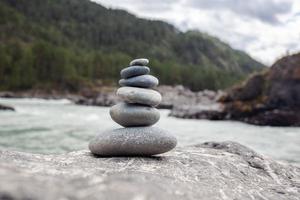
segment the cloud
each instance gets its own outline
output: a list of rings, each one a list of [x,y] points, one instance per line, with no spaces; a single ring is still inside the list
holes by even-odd
[[[143,11],[161,12],[163,12],[167,10],[171,9],[172,5],[175,5],[173,4],[177,2],[173,0],[163,0],[165,1],[159,0],[151,0],[146,3],[143,1],[141,1],[135,2],[142,12]]]
[[[145,1],[133,0],[112,0],[114,1],[106,0],[91,0],[97,2],[102,3],[105,5],[109,5],[114,7],[117,8],[124,8],[133,9],[139,12],[147,13],[149,12],[154,13],[159,12],[163,12],[167,10],[171,9],[172,5],[175,5],[178,0],[162,0],[164,1],[158,0]]]
[[[277,16],[282,14],[286,14],[290,12],[292,8],[292,2],[287,0],[283,1],[258,0],[251,0],[247,1],[243,0],[194,0],[190,1],[186,1],[189,6],[193,6],[202,9],[223,10],[227,10],[233,12],[240,16],[245,16],[258,19],[264,22],[275,24],[280,23]]]

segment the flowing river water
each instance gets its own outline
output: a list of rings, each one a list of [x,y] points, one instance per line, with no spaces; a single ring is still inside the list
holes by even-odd
[[[5,104],[13,106],[17,112],[0,111],[0,149],[4,149],[36,153],[49,154],[55,154],[68,152],[76,150],[87,149],[88,141],[94,137],[99,131],[121,127],[110,119],[109,112],[109,108],[103,107],[81,106],[73,104],[67,100],[16,99],[6,99],[0,98],[0,104]],[[167,129],[177,137],[178,141],[178,146],[184,146],[202,143],[208,141],[235,141],[247,146],[264,155],[280,161],[298,164],[300,164],[300,128],[292,127],[263,127],[250,125],[238,122],[226,121],[191,120],[168,117],[169,110],[161,110],[161,120],[154,126],[158,126]]]

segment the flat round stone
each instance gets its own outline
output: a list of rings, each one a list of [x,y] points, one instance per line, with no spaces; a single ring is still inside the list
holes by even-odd
[[[136,59],[130,62],[130,66],[138,65],[139,66],[145,66],[149,64],[149,60],[145,58],[138,58],[140,59]]]
[[[155,77],[151,75],[140,75],[142,76],[138,76],[126,79],[121,79],[119,82],[120,85],[123,86],[141,87],[144,88],[151,88],[156,87],[159,83],[158,79]]]
[[[126,127],[143,126],[150,126],[154,124],[160,119],[160,115],[159,111],[155,108],[147,106],[140,105],[134,104],[120,103],[110,108],[110,115],[111,117],[114,121],[122,126]]]
[[[160,93],[156,91],[151,89],[147,89],[134,87],[122,87],[117,90],[117,95],[123,100],[128,103],[143,104],[143,105],[156,106],[161,102],[162,98],[161,94]]]
[[[121,78],[125,79],[128,78],[142,75],[149,74],[150,72],[150,71],[149,67],[143,66],[131,66],[126,68],[125,67],[122,71],[121,69]]]
[[[124,128],[107,131],[105,131],[96,136],[89,144],[89,148],[92,153],[101,156],[150,156],[160,154],[167,152],[171,150],[176,146],[177,142],[176,138],[170,134],[165,130],[155,127],[133,127],[131,128]]]

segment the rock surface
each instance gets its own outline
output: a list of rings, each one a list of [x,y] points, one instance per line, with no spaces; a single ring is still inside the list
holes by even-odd
[[[82,151],[59,155],[44,155],[4,151],[0,151],[0,199],[7,199],[11,200],[24,199],[36,200],[41,199],[47,200],[66,199],[108,199],[112,200],[119,199],[194,199],[217,200],[240,199],[247,200],[254,199],[275,200],[279,199],[292,200],[299,200],[300,192],[300,171],[298,167],[281,164],[258,154],[244,146],[230,142],[223,143],[208,143],[191,147],[179,148],[166,154],[162,157],[136,158],[119,157],[111,158],[105,158],[95,157],[87,151]]]
[[[145,66],[131,66],[126,68],[122,69],[120,74],[122,76],[120,77],[124,79],[137,76],[142,75],[144,75],[150,73],[150,68]]]
[[[124,128],[105,131],[97,135],[95,139],[90,142],[89,148],[94,154],[104,156],[148,156],[165,153],[169,151],[175,147],[177,143],[177,139],[165,130],[157,127],[134,127],[132,128]]]
[[[159,111],[155,108],[136,104],[132,104],[120,103],[110,108],[110,115],[113,120],[122,126],[126,127],[139,126],[150,126],[154,124],[160,119],[160,115]]]
[[[159,80],[155,77],[151,75],[142,75],[140,76],[134,77],[126,79],[121,79],[119,82],[120,85],[123,86],[141,87],[144,88],[151,88],[155,87],[159,84]]]
[[[141,104],[152,106],[156,106],[161,102],[162,98],[162,97],[159,92],[156,91],[151,89],[147,89],[134,87],[122,87],[117,90],[117,95],[124,101],[128,103],[132,103]]]

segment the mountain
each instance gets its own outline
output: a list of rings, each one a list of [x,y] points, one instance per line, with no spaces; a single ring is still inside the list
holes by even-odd
[[[243,52],[233,49],[228,45],[215,38],[203,33],[196,31],[181,32],[170,24],[160,21],[141,19],[125,11],[109,9],[88,0],[0,0],[0,90],[15,90],[28,89],[36,87],[49,88],[56,87],[68,90],[78,90],[83,85],[89,85],[99,81],[103,84],[115,83],[119,76],[119,72],[132,58],[145,57],[150,58],[153,74],[159,76],[162,84],[182,84],[194,90],[224,88],[233,84],[240,80],[250,73],[261,70],[264,66]]]

